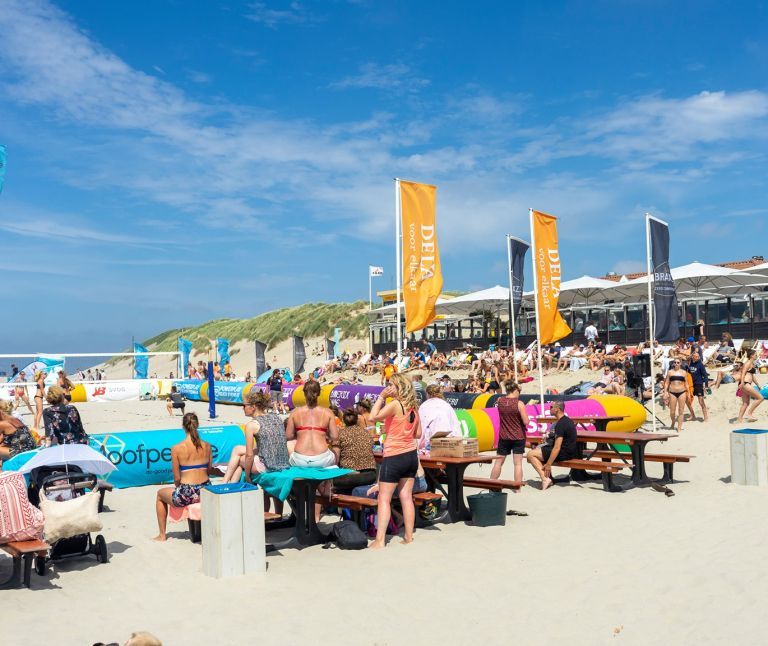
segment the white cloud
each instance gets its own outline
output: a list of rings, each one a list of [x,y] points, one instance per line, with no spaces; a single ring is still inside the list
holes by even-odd
[[[330,87],[336,89],[361,88],[370,88],[386,90],[395,90],[416,91],[428,85],[429,81],[413,74],[409,66],[399,63],[381,65],[373,62],[369,62],[360,65],[357,74],[348,76],[338,81],[331,83]]]
[[[273,29],[282,24],[297,24],[311,22],[317,19],[302,4],[296,1],[288,3],[280,3],[280,8],[276,8],[264,2],[254,2],[249,5],[248,12],[244,16],[251,21],[263,24]]]

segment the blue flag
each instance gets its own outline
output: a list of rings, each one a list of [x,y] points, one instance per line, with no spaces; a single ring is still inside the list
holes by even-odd
[[[187,367],[192,349],[193,345],[191,341],[182,337],[178,337],[178,350],[180,353],[180,360],[181,366],[179,376],[179,378],[185,378],[187,374]]]
[[[229,340],[222,338],[217,338],[217,351],[219,356],[219,360],[220,364],[226,364],[230,362],[229,345]]]
[[[6,146],[1,144],[0,145],[0,193],[2,193],[3,188],[4,184],[6,164]]]
[[[146,379],[148,376],[148,366],[149,360],[147,355],[134,356],[134,378],[139,379]],[[133,350],[134,353],[144,353],[148,352],[146,347],[138,343],[134,343]]]

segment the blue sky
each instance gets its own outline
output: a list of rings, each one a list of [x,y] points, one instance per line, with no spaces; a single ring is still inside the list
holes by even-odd
[[[527,210],[530,206],[558,216],[565,278],[642,269],[644,252],[644,211],[671,222],[673,264],[732,260],[766,252],[766,147],[768,131],[768,2],[630,0],[566,2],[186,2],[181,0],[85,1],[0,0],[0,142],[8,147],[7,181],[0,199],[0,234],[6,302],[2,352],[113,351],[167,328],[191,325],[217,317],[248,316],[290,304],[367,298],[367,264],[383,265],[386,276],[373,282],[379,290],[393,285],[393,176],[438,184],[438,230],[446,288],[468,290],[505,282],[504,234],[528,238]]]

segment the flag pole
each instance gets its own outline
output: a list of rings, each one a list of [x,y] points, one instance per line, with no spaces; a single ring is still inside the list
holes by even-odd
[[[395,177],[395,191],[396,197],[395,220],[396,258],[395,273],[396,271],[397,327],[397,332],[396,336],[397,342],[397,359],[400,360],[402,349],[401,307],[402,274],[401,257],[401,237],[402,215],[402,207],[400,193],[400,179]]]
[[[515,382],[517,382],[518,376],[516,357],[516,336],[514,310],[513,281],[511,258],[511,248],[510,244],[511,236],[507,233],[506,238],[508,261],[509,285],[509,310],[510,328],[512,343],[512,355],[514,375]]]
[[[372,310],[372,287],[371,266],[369,265],[368,275],[369,289],[369,321],[368,344],[368,352],[372,354],[372,336],[370,326],[370,320],[371,322],[370,314]]]
[[[648,313],[649,335],[650,354],[651,382],[652,420],[652,430],[656,433],[656,408],[655,385],[655,378],[654,355],[655,351],[654,340],[654,318],[652,294],[652,286],[653,276],[651,262],[650,213],[645,213],[646,225],[647,277]]]
[[[529,217],[531,233],[531,240],[532,244],[531,248],[532,254],[533,279],[536,326],[537,342],[538,368],[540,383],[540,410],[539,414],[544,415],[544,390],[541,343],[540,322],[540,316],[538,302],[538,284],[536,262],[537,253],[533,219],[533,209],[529,209]]]

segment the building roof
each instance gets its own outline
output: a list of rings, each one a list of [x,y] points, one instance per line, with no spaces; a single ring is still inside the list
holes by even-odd
[[[717,266],[740,270],[744,270],[762,264],[766,262],[762,255],[756,255],[748,259],[744,260],[732,261],[721,263],[711,263]],[[617,282],[621,280],[622,276],[614,273],[610,273],[600,278]],[[630,280],[646,276],[646,272],[637,272],[624,275]]]

